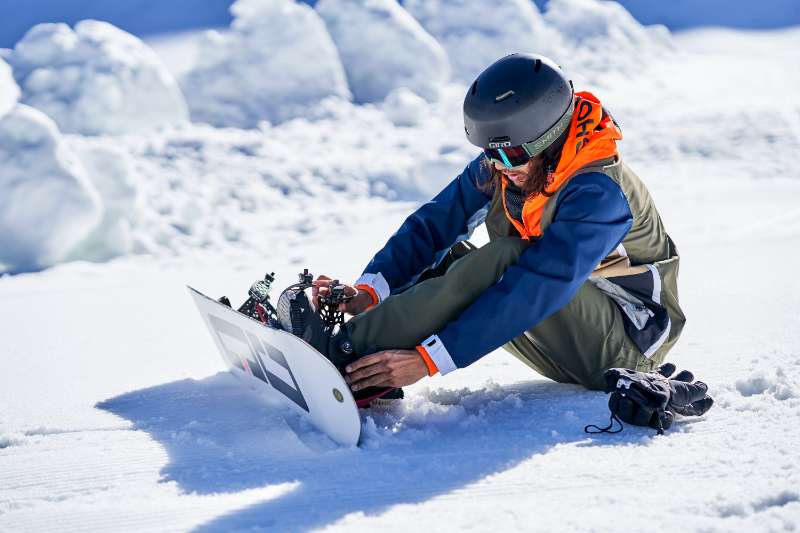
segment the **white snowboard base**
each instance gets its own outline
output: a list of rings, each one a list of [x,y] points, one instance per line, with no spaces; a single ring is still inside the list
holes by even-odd
[[[361,423],[357,406],[348,386],[335,366],[321,354],[303,340],[287,332],[271,328],[224,305],[192,288],[188,287],[226,365],[259,393],[273,398],[277,397],[335,441],[343,445],[354,446],[360,441]]]

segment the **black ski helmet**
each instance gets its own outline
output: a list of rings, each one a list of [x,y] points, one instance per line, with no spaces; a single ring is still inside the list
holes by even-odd
[[[501,58],[483,71],[471,85],[465,98],[463,108],[465,129],[468,140],[473,144],[487,150],[523,145],[530,158],[539,154],[565,133],[571,121],[574,105],[574,92],[572,81],[567,78],[559,66],[543,55],[516,53]]]

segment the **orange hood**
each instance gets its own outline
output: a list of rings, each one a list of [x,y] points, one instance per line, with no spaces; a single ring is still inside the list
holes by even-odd
[[[605,113],[599,99],[589,92],[576,92],[575,108],[561,156],[555,170],[551,176],[552,180],[546,189],[549,195],[540,194],[526,199],[523,206],[522,215],[524,225],[515,220],[509,213],[505,203],[505,191],[508,179],[502,179],[502,194],[503,206],[507,217],[524,239],[541,237],[541,215],[548,200],[576,171],[595,162],[618,155],[616,141],[622,139],[622,133],[609,114]]]

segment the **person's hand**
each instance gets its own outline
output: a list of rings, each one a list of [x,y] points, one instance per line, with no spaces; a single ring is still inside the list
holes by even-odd
[[[413,384],[428,375],[428,368],[425,362],[416,350],[386,350],[360,358],[347,366],[345,380],[354,391],[372,386],[397,388]]]
[[[371,295],[365,291],[361,291],[354,287],[349,285],[343,284],[345,287],[345,296],[355,296],[339,306],[339,310],[352,315],[356,315],[361,313],[370,307],[373,303]],[[332,279],[324,275],[320,275],[317,279],[313,281],[312,292],[312,300],[317,308],[319,307],[318,302],[319,295],[327,295],[330,291],[330,286]]]

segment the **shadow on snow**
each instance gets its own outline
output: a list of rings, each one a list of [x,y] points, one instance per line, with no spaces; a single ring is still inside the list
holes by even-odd
[[[603,422],[608,414],[605,395],[574,386],[538,381],[505,387],[489,384],[484,390],[437,390],[415,395],[390,408],[363,411],[363,440],[360,448],[341,448],[306,424],[303,420],[282,406],[265,408],[264,400],[244,387],[230,373],[221,373],[202,380],[182,380],[128,393],[99,403],[97,407],[131,421],[138,430],[145,431],[164,447],[170,459],[162,471],[163,481],[174,481],[186,492],[202,494],[232,492],[284,483],[299,483],[292,492],[218,517],[197,529],[203,531],[274,527],[284,531],[300,531],[331,524],[350,513],[378,514],[394,505],[421,502],[463,487],[549,451],[555,445],[611,445],[640,441],[648,431],[631,427],[621,434],[592,439],[582,432],[585,424]]]

